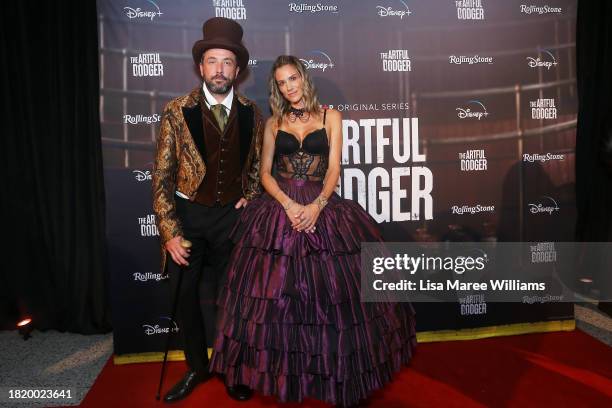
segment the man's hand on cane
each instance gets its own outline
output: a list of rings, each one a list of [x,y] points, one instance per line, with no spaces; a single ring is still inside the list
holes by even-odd
[[[190,256],[190,252],[191,242],[187,240],[184,240],[182,236],[178,236],[173,238],[166,242],[165,247],[170,254],[175,263],[181,266],[188,266],[189,264],[186,258]]]

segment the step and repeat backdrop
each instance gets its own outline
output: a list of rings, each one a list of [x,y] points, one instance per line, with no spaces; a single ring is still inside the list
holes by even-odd
[[[156,138],[164,104],[201,84],[191,57],[191,45],[202,36],[202,22],[219,15],[236,20],[244,27],[244,42],[250,52],[248,71],[237,87],[269,116],[267,80],[272,62],[280,53],[298,55],[313,77],[322,103],[341,111],[343,119],[342,171],[338,191],[343,197],[357,201],[376,219],[388,241],[540,241],[573,241],[574,211],[574,160],[577,107],[575,76],[575,36],[576,0],[349,0],[292,2],[272,0],[98,0],[100,75],[100,112],[105,166],[108,234],[115,345],[117,355],[163,351],[165,333],[181,331],[170,317],[172,291],[169,281],[160,278],[158,236],[151,200],[151,176]],[[454,330],[519,323],[573,320],[573,305],[553,303],[488,303],[483,295],[460,303],[416,304],[419,331]]]

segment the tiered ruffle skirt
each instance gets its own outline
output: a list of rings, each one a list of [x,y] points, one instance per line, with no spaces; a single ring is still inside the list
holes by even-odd
[[[294,232],[282,205],[265,193],[246,207],[231,235],[236,244],[228,268],[228,279],[220,294],[217,335],[210,364],[211,370],[224,374],[228,385],[244,384],[265,395],[274,395],[283,402],[313,398],[345,406],[355,404],[393,379],[392,375],[410,360],[416,343],[414,311],[409,303],[361,303],[360,298],[361,243],[380,241],[381,237],[375,222],[358,204],[334,194],[318,217],[315,233]],[[278,178],[282,190],[298,203],[310,204],[321,192],[322,182]]]

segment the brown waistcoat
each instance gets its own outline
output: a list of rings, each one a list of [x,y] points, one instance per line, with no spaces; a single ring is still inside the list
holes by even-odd
[[[208,107],[204,106],[202,110],[205,144],[206,148],[205,157],[207,172],[198,189],[195,201],[205,206],[225,205],[240,198],[242,194],[242,164],[240,160],[240,125],[237,119],[237,101],[234,99],[225,129],[221,132],[216,119]]]

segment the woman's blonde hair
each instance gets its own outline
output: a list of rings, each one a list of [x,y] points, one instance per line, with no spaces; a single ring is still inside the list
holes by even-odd
[[[279,88],[275,78],[275,74],[276,70],[285,65],[291,65],[295,67],[301,76],[303,81],[303,89],[304,111],[313,114],[319,114],[320,107],[315,88],[311,78],[302,62],[297,57],[289,55],[280,55],[275,61],[272,66],[269,81],[270,96],[269,101],[273,116],[276,118],[278,125],[280,125],[284,114],[288,113],[290,109],[290,104],[283,96]]]

